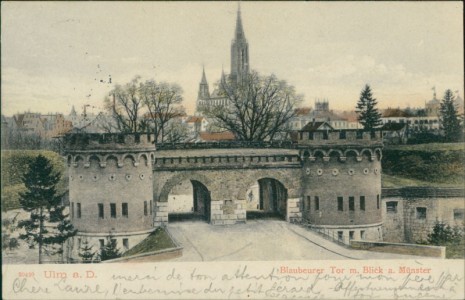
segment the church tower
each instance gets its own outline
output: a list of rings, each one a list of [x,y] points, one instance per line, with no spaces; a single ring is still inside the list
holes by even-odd
[[[237,81],[241,79],[243,75],[249,73],[249,57],[248,44],[244,33],[242,24],[240,6],[237,13],[237,19],[236,24],[235,35],[231,47],[231,78]]]
[[[199,88],[198,99],[209,99],[210,97],[208,82],[207,82],[205,73],[205,69],[203,67],[203,72],[201,81],[199,85]]]

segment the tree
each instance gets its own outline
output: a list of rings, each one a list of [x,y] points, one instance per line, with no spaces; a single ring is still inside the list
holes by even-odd
[[[461,229],[457,226],[453,227],[447,224],[439,222],[436,222],[431,233],[428,234],[427,240],[428,244],[440,246],[444,246],[450,244],[456,244],[460,243],[463,238],[463,233]]]
[[[155,141],[159,141],[163,142],[168,135],[168,134],[173,135],[173,132],[169,133],[167,127],[169,125],[170,121],[185,114],[184,109],[180,104],[183,100],[182,95],[182,90],[177,84],[157,83],[153,80],[149,80],[144,83],[140,90],[142,99],[148,111],[147,117],[150,121],[149,126],[153,130],[155,137]]]
[[[17,239],[11,235],[15,230],[16,225],[15,224],[15,218],[13,219],[2,219],[2,249],[4,250],[8,249],[10,250],[15,249],[19,247],[19,243]]]
[[[441,103],[440,104],[440,122],[441,128],[444,132],[445,141],[450,142],[455,142],[460,140],[462,130],[458,116],[457,109],[454,102],[454,96],[452,91],[449,88],[445,93]]]
[[[182,142],[186,140],[188,136],[188,129],[186,124],[182,122],[179,118],[175,118],[177,119],[173,119],[166,125],[166,129],[164,131],[164,141],[171,143],[177,143]]]
[[[207,117],[211,119],[215,127],[224,130],[232,132],[238,140],[251,141],[261,141],[272,140],[280,133],[288,129],[288,123],[296,114],[295,109],[296,105],[302,100],[302,96],[296,94],[294,88],[283,81],[277,79],[275,75],[267,76],[261,76],[255,72],[251,72],[238,81],[231,78],[223,78],[219,83],[219,94],[227,99],[228,104],[224,106],[208,107],[201,108],[201,110]]]
[[[61,205],[61,198],[57,193],[56,186],[60,179],[60,172],[53,172],[53,167],[50,161],[42,155],[38,155],[30,164],[28,170],[24,175],[22,180],[25,185],[26,189],[25,193],[20,193],[20,204],[22,208],[30,213],[30,219],[20,221],[17,227],[25,229],[26,233],[20,235],[19,237],[29,243],[30,248],[34,248],[37,243],[39,254],[39,264],[41,264],[43,251],[45,246],[55,242],[49,235],[49,230],[44,226],[46,222],[54,221],[50,217],[50,212]]]
[[[117,258],[121,256],[121,254],[117,246],[117,242],[114,238],[112,234],[111,233],[106,237],[107,241],[104,247],[101,249],[100,256],[101,261]]]
[[[139,132],[144,130],[141,122],[143,103],[142,99],[140,96],[140,89],[143,84],[139,82],[140,76],[136,76],[132,81],[124,85],[116,85],[114,89],[110,92],[110,96],[105,99],[105,107],[112,115],[115,120],[118,131],[123,132]]]
[[[58,205],[50,208],[50,216],[49,221],[57,224],[56,230],[55,230],[53,235],[45,239],[48,244],[54,244],[58,245],[58,249],[53,252],[53,254],[59,254],[63,263],[64,261],[64,245],[67,240],[77,234],[77,231],[72,224],[68,217],[70,215],[64,213],[65,207],[64,205]]]
[[[82,263],[92,263],[94,257],[96,253],[96,251],[92,251],[93,246],[89,245],[89,243],[87,239],[85,239],[82,243],[82,244],[79,250],[78,256],[81,257]]]
[[[358,102],[356,107],[356,111],[358,114],[358,120],[363,126],[365,130],[372,130],[381,124],[381,115],[376,107],[377,103],[376,99],[373,97],[370,86],[369,87],[368,83],[362,91]]]

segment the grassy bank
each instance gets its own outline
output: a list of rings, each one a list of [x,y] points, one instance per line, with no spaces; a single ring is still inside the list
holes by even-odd
[[[51,151],[41,150],[3,150],[1,153],[1,202],[3,211],[19,208],[19,192],[25,191],[25,187],[22,181],[22,176],[28,170],[28,166],[32,161],[36,157],[41,154],[51,161],[54,171],[64,175],[65,169],[64,159],[57,153]],[[57,187],[58,193],[65,193],[68,188],[68,177],[63,175]]]
[[[452,143],[446,144],[434,143],[432,144],[388,146],[383,149],[383,157],[382,161],[383,173],[383,187],[420,186],[432,186],[443,187],[464,186],[465,167],[464,163],[465,159],[465,147],[464,143]]]
[[[159,227],[153,232],[145,239],[134,247],[125,252],[121,257],[126,257],[135,255],[145,253],[176,247],[175,243],[172,240],[168,234],[163,228]]]

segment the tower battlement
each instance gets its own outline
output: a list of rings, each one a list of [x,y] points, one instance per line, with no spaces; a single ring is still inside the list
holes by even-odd
[[[348,145],[346,144],[365,146],[375,146],[377,147],[382,146],[382,132],[380,131],[347,130],[328,130],[326,131],[297,131],[291,133],[291,139],[300,146],[305,145],[319,146],[326,145]]]
[[[69,152],[75,150],[79,151],[92,150],[102,150],[135,149],[133,150],[142,149],[155,149],[154,142],[154,134],[148,133],[106,133],[102,134],[94,133],[73,133],[65,135],[64,140],[65,151]]]

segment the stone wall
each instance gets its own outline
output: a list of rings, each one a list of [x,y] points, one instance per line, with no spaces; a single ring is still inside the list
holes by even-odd
[[[394,197],[384,198],[383,194],[382,203],[383,232],[383,240],[389,242],[397,243],[401,243],[405,242],[405,231],[404,229],[405,225],[404,220],[404,201],[399,197]],[[387,205],[389,202],[390,208],[388,212]],[[392,208],[395,207],[395,209]]]
[[[78,231],[78,235],[72,240],[74,257],[79,251],[79,244],[86,240],[93,246],[94,252],[98,250],[102,244],[107,242],[106,237],[111,234],[117,241],[120,249],[124,250],[125,246],[129,248],[143,240],[153,229],[154,212],[152,164],[155,150],[150,135],[132,134],[70,134],[64,140],[68,165],[70,214],[71,222]]]
[[[92,156],[89,160],[89,165],[85,166],[85,161],[78,157],[77,161],[69,166],[69,190],[71,210],[71,219],[75,228],[82,232],[127,232],[145,230],[152,228],[152,221],[153,217],[150,210],[150,205],[153,206],[152,197],[152,169],[150,163],[143,157],[140,162],[136,162],[133,157],[125,156],[122,164],[118,165],[116,156],[108,156],[105,161],[105,166],[101,165],[98,157]],[[123,216],[123,203],[127,203],[128,215]],[[111,207],[114,203],[116,210],[116,216],[111,216]],[[103,218],[99,213],[99,203],[103,208]]]
[[[405,242],[414,243],[426,240],[428,233],[430,233],[436,222],[442,222],[454,226],[464,226],[465,197],[463,189],[436,189],[426,188],[422,190],[417,188],[413,189],[403,189],[393,190],[389,189],[383,190],[383,220],[384,224],[383,233],[385,241],[394,242]],[[397,212],[388,212],[387,207],[388,203],[397,203]]]
[[[162,171],[154,170],[153,180],[154,192],[153,198],[158,205],[167,201],[173,188],[177,186],[180,182],[194,180],[201,183],[210,191],[211,203],[211,224],[232,224],[242,222],[246,220],[247,200],[248,192],[252,186],[256,185],[258,180],[264,178],[274,179],[282,183],[287,191],[289,205],[300,199],[300,181],[295,179],[300,177],[300,168],[293,168],[289,169],[281,168],[270,171],[270,169],[226,170],[195,170],[187,172],[185,171]],[[298,215],[295,208],[291,210],[293,214],[291,217],[295,219]],[[160,221],[157,213],[156,220]]]

